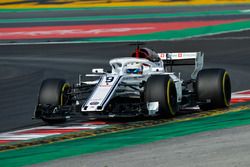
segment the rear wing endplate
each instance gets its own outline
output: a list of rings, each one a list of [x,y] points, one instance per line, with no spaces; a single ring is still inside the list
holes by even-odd
[[[170,66],[172,69],[172,66],[185,65],[195,65],[195,68],[192,74],[191,73],[191,78],[194,79],[196,78],[199,71],[203,68],[204,54],[201,52],[182,52],[180,53],[158,53],[158,55],[162,61],[163,61],[165,66]]]

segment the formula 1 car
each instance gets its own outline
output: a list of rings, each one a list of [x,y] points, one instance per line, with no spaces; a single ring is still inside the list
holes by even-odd
[[[179,111],[189,107],[199,106],[201,110],[209,110],[217,108],[224,108],[229,107],[231,98],[231,87],[229,74],[223,69],[203,69],[204,54],[200,52],[170,53],[158,53],[148,48],[140,48],[139,44],[131,57],[127,57],[117,58],[110,60],[111,72],[106,72],[102,69],[93,69],[91,74],[86,74],[87,77],[96,77],[91,81],[82,81],[82,77],[80,74],[78,83],[74,84],[70,84],[63,79],[47,79],[42,82],[39,93],[37,106],[34,113],[34,117],[49,123],[56,123],[65,121],[71,117],[76,111],[90,117],[101,116],[105,117],[142,116],[153,116],[172,117],[176,115]],[[180,75],[176,76],[172,69],[173,66],[178,66],[180,65],[194,65],[194,70],[188,80],[183,80]]]

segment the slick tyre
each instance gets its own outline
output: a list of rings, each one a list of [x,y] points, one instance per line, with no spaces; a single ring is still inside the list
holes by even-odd
[[[58,106],[62,106],[68,103],[66,93],[68,90],[70,86],[64,79],[47,79],[43,81],[40,88],[38,99],[38,103],[39,105]],[[48,123],[58,123],[65,122],[66,120],[65,118],[47,117],[43,117],[45,116],[41,115],[42,120]]]
[[[153,75],[148,78],[148,79],[145,86],[144,97],[146,103],[151,102],[159,102],[159,109],[158,114],[162,116],[168,117],[172,117],[175,116],[178,108],[177,103],[177,94],[175,85],[173,81],[169,76],[161,75]]]
[[[231,98],[231,84],[229,74],[223,69],[203,69],[198,73],[197,78],[196,84],[197,88],[197,92],[198,100],[202,103],[199,105],[202,110],[209,110],[219,108],[225,108],[229,107]]]

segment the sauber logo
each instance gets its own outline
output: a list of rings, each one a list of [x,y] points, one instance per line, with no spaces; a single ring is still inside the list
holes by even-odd
[[[182,53],[178,53],[178,58],[182,58],[183,57]]]
[[[168,54],[165,53],[158,53],[158,57],[159,56],[161,60],[166,60],[167,59],[166,55]]]

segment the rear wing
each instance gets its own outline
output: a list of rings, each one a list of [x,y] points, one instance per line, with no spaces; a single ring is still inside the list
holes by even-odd
[[[172,72],[172,66],[185,65],[193,65],[196,67],[191,75],[192,80],[193,79],[196,79],[198,72],[203,68],[204,54],[201,52],[184,52],[180,53],[158,53],[158,55],[162,61],[163,61],[165,66],[170,66]]]

